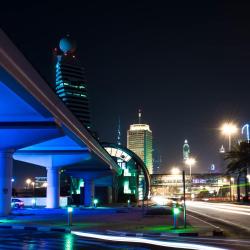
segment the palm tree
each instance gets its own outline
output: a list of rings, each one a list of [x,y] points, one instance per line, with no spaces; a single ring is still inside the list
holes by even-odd
[[[235,145],[232,150],[226,153],[225,158],[228,162],[227,167],[227,173],[230,174],[237,174],[237,201],[240,201],[240,178],[242,174],[244,175],[245,189],[245,198],[247,202],[248,200],[248,186],[247,169],[250,165],[250,144],[248,141],[244,141],[240,143]]]

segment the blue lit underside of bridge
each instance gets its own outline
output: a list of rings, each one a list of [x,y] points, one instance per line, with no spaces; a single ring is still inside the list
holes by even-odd
[[[0,216],[9,214],[11,208],[12,178],[12,166],[13,158],[20,161],[32,163],[46,168],[48,185],[47,190],[47,208],[55,208],[59,206],[59,188],[60,182],[59,176],[61,167],[69,169],[76,166],[84,172],[86,169],[86,177],[92,171],[95,173],[100,171],[101,175],[105,172],[112,173],[118,171],[118,168],[111,158],[99,144],[95,141],[70,112],[61,102],[39,75],[10,41],[0,29],[0,64],[1,62],[0,71]],[[85,189],[90,191],[84,195],[91,197],[92,186]],[[91,186],[94,180],[90,177],[85,180],[91,180]]]

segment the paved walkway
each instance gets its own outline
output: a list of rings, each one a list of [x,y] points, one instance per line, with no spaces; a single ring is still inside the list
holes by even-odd
[[[108,208],[86,209],[74,208],[73,213],[73,223],[72,230],[88,231],[103,232],[109,230],[124,232],[147,233],[169,233],[192,232],[199,231],[200,229],[211,230],[208,226],[203,223],[196,221],[193,227],[191,225],[191,220],[188,221],[188,227],[184,230],[182,227],[183,223],[181,215],[178,221],[180,229],[176,230],[173,230],[173,219],[169,209],[163,208],[153,208],[143,210],[140,208]],[[68,216],[67,209],[31,209],[14,209],[11,215],[5,218],[0,218],[0,225],[10,225],[41,226],[57,227],[68,228]]]

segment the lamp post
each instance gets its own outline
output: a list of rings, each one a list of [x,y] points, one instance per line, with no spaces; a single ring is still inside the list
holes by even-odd
[[[69,230],[71,228],[72,224],[72,219],[73,207],[69,207],[67,208],[68,216],[68,222]]]
[[[96,208],[98,203],[98,199],[94,199],[93,201],[94,205],[94,208]]]
[[[220,131],[221,129],[222,134],[228,137],[228,151],[231,151],[231,140],[233,135],[237,133],[238,129],[236,125],[235,124],[231,122],[227,122],[222,125]]]
[[[185,164],[189,166],[190,172],[190,193],[191,195],[192,181],[192,166],[196,164],[196,162],[195,158],[191,158],[193,157],[189,158],[185,161]]]

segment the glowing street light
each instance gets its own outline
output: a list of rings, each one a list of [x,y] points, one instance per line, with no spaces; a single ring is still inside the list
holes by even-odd
[[[30,178],[26,179],[26,184],[28,185],[27,188],[29,188],[29,186],[31,183],[32,182]]]
[[[173,207],[172,212],[174,221],[173,219],[174,226],[173,224],[173,229],[176,229],[177,227],[177,217],[180,213],[180,208],[178,207]]]
[[[98,203],[98,199],[95,199],[93,200],[94,206],[96,208]]]
[[[171,171],[171,174],[174,175],[179,175],[180,173],[180,169],[176,167],[173,167]]]
[[[222,125],[220,129],[223,135],[228,136],[228,150],[231,151],[231,139],[232,135],[236,134],[238,132],[238,128],[235,124],[231,122],[227,122]]]

